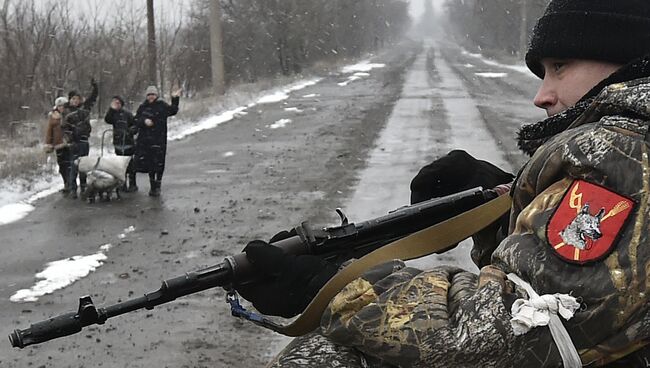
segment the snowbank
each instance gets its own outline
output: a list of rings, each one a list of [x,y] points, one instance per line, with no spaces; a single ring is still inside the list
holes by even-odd
[[[462,50],[462,54],[478,59],[482,62],[488,65],[511,70],[524,74],[532,78],[538,79],[527,67],[527,66],[523,64],[519,65],[513,64],[505,64],[489,59],[481,54],[471,53],[465,50]]]

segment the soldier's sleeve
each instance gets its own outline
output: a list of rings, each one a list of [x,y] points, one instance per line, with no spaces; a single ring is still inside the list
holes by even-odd
[[[540,326],[516,337],[510,324],[510,308],[515,298],[524,296],[505,289],[499,277],[485,277],[488,270],[490,274],[514,273],[530,284],[538,294],[568,294],[578,298],[583,306],[570,321],[562,320],[584,364],[602,365],[627,355],[643,347],[650,337],[650,325],[647,274],[650,270],[649,224],[650,162],[647,140],[648,126],[621,117],[610,117],[560,134],[536,153],[520,176],[515,191],[510,234],[493,253],[491,266],[481,269],[481,278],[453,268],[441,267],[425,272],[393,264],[375,269],[349,285],[330,302],[321,322],[322,333],[337,343],[353,347],[398,366],[429,367],[540,367],[559,366],[562,361],[547,326]]]
[[[613,115],[598,118],[593,122],[560,134],[536,153],[517,181],[511,220],[511,235],[502,242],[493,254],[492,263],[507,273],[514,272],[529,283],[538,294],[570,294],[579,298],[584,309],[568,321],[563,321],[584,363],[604,364],[628,355],[646,344],[650,335],[649,299],[650,245],[649,231],[650,169],[648,142],[648,121]],[[529,353],[540,350],[542,346],[532,346]]]
[[[454,267],[438,267],[428,272],[406,267],[398,260],[375,268],[345,287],[331,302],[322,318],[321,325],[323,334],[338,344],[354,347],[367,354],[401,367],[503,367],[512,366],[512,350],[516,348],[513,342],[514,338],[503,298],[505,283],[503,273],[489,266],[481,270],[480,276]]]

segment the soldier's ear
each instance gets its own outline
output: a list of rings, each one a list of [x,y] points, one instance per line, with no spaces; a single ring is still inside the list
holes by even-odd
[[[589,206],[590,205],[586,204],[582,207],[581,212],[581,214],[589,214]]]
[[[603,209],[602,207],[596,216],[599,220],[603,218],[605,211],[604,207]]]

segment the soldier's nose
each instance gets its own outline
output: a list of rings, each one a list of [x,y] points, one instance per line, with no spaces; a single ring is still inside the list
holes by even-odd
[[[554,114],[553,108],[558,102],[558,98],[557,94],[552,86],[552,82],[549,82],[545,79],[542,83],[537,92],[534,98],[533,103],[538,107],[546,110],[548,115],[550,116]]]

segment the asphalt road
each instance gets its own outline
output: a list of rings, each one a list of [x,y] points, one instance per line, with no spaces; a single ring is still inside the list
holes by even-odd
[[[521,123],[543,117],[530,103],[537,83],[528,75],[488,64],[444,41],[403,44],[378,54],[373,60],[387,65],[371,71],[370,75],[341,86],[348,77],[337,73],[327,74],[321,82],[291,94],[287,101],[256,106],[230,122],[170,144],[162,198],[149,198],[144,175],[139,176],[141,191],[109,203],[86,204],[53,195],[36,203],[37,209],[21,221],[0,227],[0,325],[4,334],[55,315],[76,310],[79,296],[90,294],[97,306],[115,303],[158,289],[161,280],[221,262],[225,256],[239,252],[250,239],[265,238],[307,220],[324,225],[336,223],[335,207],[344,207],[354,222],[408,203],[408,183],[419,167],[457,145],[467,144],[478,157],[501,160],[503,166],[515,171],[526,159],[517,152],[514,134]],[[87,328],[78,334],[20,350],[10,348],[8,341],[0,344],[0,367],[262,367],[289,340],[231,317],[221,289],[211,289],[148,311],[140,311],[111,319],[104,325]],[[31,287],[38,281],[35,276],[48,262],[97,253],[102,245],[112,244],[102,265],[85,277],[34,302],[15,303],[8,300],[18,290]],[[482,132],[469,144],[464,126]],[[271,129],[272,124],[282,119],[292,119],[284,128]],[[446,255],[431,262],[455,261],[462,256]],[[508,73],[500,78],[487,73]],[[133,225],[134,232],[123,231]]]

